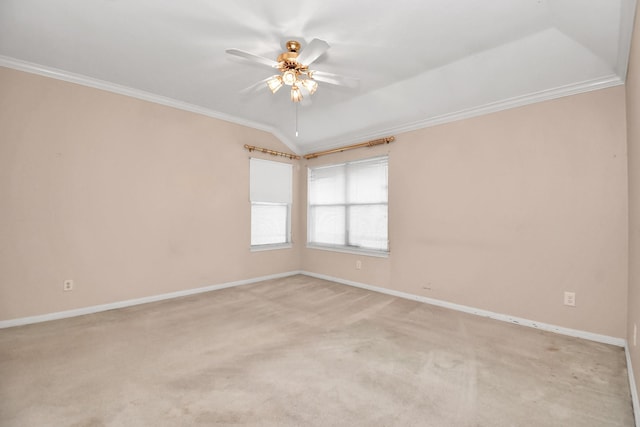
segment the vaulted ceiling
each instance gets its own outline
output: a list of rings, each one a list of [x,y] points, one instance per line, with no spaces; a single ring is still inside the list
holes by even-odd
[[[579,92],[624,83],[636,0],[427,0],[371,1],[197,0],[0,0],[0,64],[146,99],[272,132],[298,154],[316,151]],[[227,48],[242,49],[274,60],[285,48],[286,40],[300,40],[303,49],[314,37],[327,41],[331,47],[311,68],[360,79],[354,88],[321,83],[310,104],[292,104],[286,89],[273,94],[266,88],[246,95],[240,91],[274,74],[274,70],[224,53]]]

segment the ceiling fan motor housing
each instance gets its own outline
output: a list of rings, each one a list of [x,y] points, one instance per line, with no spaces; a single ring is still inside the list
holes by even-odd
[[[290,40],[289,42],[288,40],[285,46],[286,48],[289,52],[299,52],[301,46],[299,42],[294,40]]]
[[[294,70],[298,72],[303,72],[307,70],[308,66],[301,64],[296,60],[299,54],[300,47],[300,43],[294,40],[290,40],[286,44],[288,51],[283,53],[278,56],[277,61],[278,62],[280,71],[284,72],[288,70]]]

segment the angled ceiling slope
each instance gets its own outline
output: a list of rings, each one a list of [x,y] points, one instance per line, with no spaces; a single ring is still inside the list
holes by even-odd
[[[377,0],[363,4],[336,0],[287,2],[280,0],[259,3],[251,0],[178,2],[167,0],[57,0],[3,0],[0,4],[0,65],[29,71],[150,100],[272,132],[297,154],[302,154],[575,93],[621,84],[625,80],[636,1],[632,0],[494,0],[490,2],[433,0],[388,2]],[[289,39],[299,40],[303,47],[314,38],[326,40],[332,47],[314,63],[313,69],[359,78],[359,85],[355,89],[321,83],[309,105],[298,105],[296,137],[296,106],[284,90],[273,95],[267,88],[249,96],[239,94],[243,89],[274,74],[273,70],[225,54],[226,48],[238,48],[275,60]]]

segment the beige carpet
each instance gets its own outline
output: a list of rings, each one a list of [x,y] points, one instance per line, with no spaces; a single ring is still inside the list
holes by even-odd
[[[633,417],[623,349],[473,316],[303,276],[296,276],[199,295],[58,321],[0,330],[0,426],[15,426],[337,426],[633,426]]]

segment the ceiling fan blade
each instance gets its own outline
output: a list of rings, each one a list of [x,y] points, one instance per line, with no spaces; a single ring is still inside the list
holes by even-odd
[[[352,88],[356,88],[359,84],[359,79],[355,78],[342,76],[331,73],[320,71],[312,71],[311,74],[312,78],[317,81],[326,83],[336,85],[346,86]]]
[[[273,68],[277,68],[278,64],[276,61],[257,55],[252,53],[237,49],[226,49],[225,53],[232,55],[240,57],[251,61],[257,63],[268,66]]]
[[[272,77],[268,77],[253,84],[246,88],[242,89],[239,93],[242,95],[249,95],[249,94],[261,91],[263,89],[267,89],[268,87],[266,83]]]
[[[304,65],[308,65],[312,63],[328,50],[330,47],[326,41],[318,39],[313,39],[300,53],[297,58],[298,62]]]

